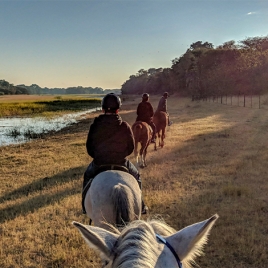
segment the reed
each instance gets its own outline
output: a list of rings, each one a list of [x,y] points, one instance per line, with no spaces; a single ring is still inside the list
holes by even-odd
[[[197,257],[197,263],[202,267],[248,267],[261,268],[268,267],[268,244],[267,235],[268,191],[267,176],[268,143],[266,135],[268,127],[268,110],[255,109],[222,105],[217,103],[197,102],[175,96],[168,98],[169,111],[173,124],[167,131],[165,147],[154,152],[152,144],[148,149],[147,161],[148,167],[140,170],[143,183],[143,191],[144,199],[150,210],[150,214],[142,217],[161,217],[175,229],[180,229],[188,225],[205,219],[217,212],[220,217],[212,231],[204,250],[205,256]],[[24,144],[0,147],[0,235],[0,267],[33,267],[37,268],[50,267],[101,267],[97,254],[90,250],[71,224],[73,220],[88,224],[88,218],[81,214],[81,189],[83,173],[91,159],[86,153],[85,142],[89,127],[93,119],[98,113],[88,115],[87,119],[51,135]],[[141,97],[124,97],[121,114],[122,118],[132,124],[136,117],[136,108]],[[155,108],[159,97],[151,96],[152,103]],[[130,160],[134,163],[134,156],[130,155]]]
[[[49,100],[43,100],[41,99],[37,101],[19,101],[21,102],[16,101],[12,102],[12,101],[1,102],[0,98],[0,117],[21,116],[38,116],[42,115],[49,116],[61,113],[64,113],[72,111],[79,111],[85,109],[90,109],[95,108],[100,106],[101,102],[101,98],[71,98],[67,99],[60,96],[55,97],[55,99]]]

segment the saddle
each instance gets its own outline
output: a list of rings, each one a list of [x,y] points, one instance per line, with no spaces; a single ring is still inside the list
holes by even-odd
[[[82,191],[82,204],[84,204],[84,199],[88,190],[90,187],[92,182],[97,175],[102,172],[110,170],[116,170],[123,171],[129,173],[129,169],[126,167],[121,165],[107,164],[105,165],[99,165],[95,173],[93,178],[90,179]]]
[[[109,164],[107,165],[102,165],[98,166],[97,172],[96,172],[95,176],[102,172],[110,170],[116,170],[123,171],[129,173],[129,169],[127,167],[120,165]]]

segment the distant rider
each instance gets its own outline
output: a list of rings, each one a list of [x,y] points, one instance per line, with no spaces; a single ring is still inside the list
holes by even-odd
[[[141,121],[145,122],[150,125],[153,131],[151,143],[155,143],[156,135],[156,127],[153,121],[154,110],[150,102],[149,101],[149,95],[148,93],[144,93],[142,96],[142,100],[139,104],[137,108],[137,116],[136,121]]]
[[[168,92],[165,92],[161,98],[160,98],[158,106],[156,110],[156,112],[158,112],[162,111],[166,113],[168,118],[168,126],[171,126],[173,122],[171,121],[170,121],[168,112],[167,111],[167,99],[169,96]]]
[[[135,177],[141,189],[141,184],[142,184],[139,172],[136,168],[127,158],[134,150],[134,137],[130,126],[127,122],[123,121],[118,112],[121,105],[121,99],[113,93],[109,93],[102,99],[102,110],[104,114],[100,115],[94,119],[93,123],[91,124],[86,143],[86,148],[88,153],[93,159],[84,174],[83,190],[89,182],[90,183],[95,176],[101,165],[117,165],[126,167],[131,175]],[[86,214],[83,201],[87,191],[83,191],[82,196],[82,203],[83,213]],[[142,201],[142,214],[146,214],[148,208]]]

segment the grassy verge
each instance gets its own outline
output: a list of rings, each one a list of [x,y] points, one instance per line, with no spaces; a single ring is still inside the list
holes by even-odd
[[[99,107],[101,102],[100,98],[70,98],[63,98],[59,96],[49,100],[45,99],[43,100],[41,99],[37,101],[36,100],[14,101],[6,101],[0,102],[0,117],[17,116],[41,115],[45,115],[47,116],[51,115],[55,115],[55,113],[61,113],[73,111],[79,111],[85,109],[89,109]]]
[[[266,135],[268,128],[268,110],[221,105],[220,103],[194,102],[173,96],[168,99],[170,117],[174,124],[167,129],[165,147],[154,152],[152,145],[148,149],[147,168],[141,170],[144,200],[150,209],[150,214],[143,216],[143,219],[157,215],[163,217],[166,222],[178,230],[188,225],[206,219],[217,212],[220,217],[211,232],[208,244],[204,249],[205,255],[196,259],[200,267],[248,267],[261,268],[268,267],[268,242],[267,238],[268,190],[267,178],[268,142]],[[0,235],[0,267],[36,267],[101,267],[97,254],[89,249],[77,231],[70,223],[74,220],[88,224],[88,218],[81,214],[80,197],[83,173],[91,160],[86,153],[85,142],[89,126],[96,114],[90,114],[87,119],[42,140],[37,140],[21,145],[0,147]],[[132,124],[136,117],[136,109],[140,97],[123,102],[122,118]],[[152,103],[155,108],[159,97],[152,96]],[[129,159],[134,162],[134,158],[132,154]]]

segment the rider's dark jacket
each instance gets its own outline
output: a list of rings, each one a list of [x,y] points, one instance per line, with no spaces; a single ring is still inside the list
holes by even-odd
[[[162,96],[159,101],[159,103],[156,111],[158,112],[160,111],[167,112],[167,99],[163,96]]]
[[[150,102],[146,101],[141,101],[143,102],[140,102],[137,108],[137,116],[136,121],[141,121],[149,123],[151,121],[154,114],[153,108]]]
[[[96,165],[115,164],[121,165],[125,163],[126,157],[132,153],[134,149],[134,137],[130,126],[127,122],[123,121],[121,117],[117,114],[107,115],[106,113],[95,118],[92,124],[91,124],[86,143],[87,153],[93,158]]]

